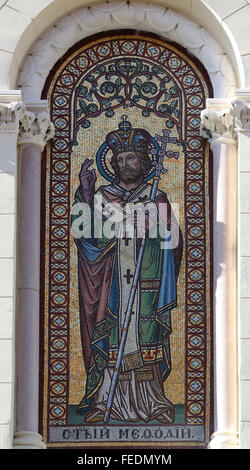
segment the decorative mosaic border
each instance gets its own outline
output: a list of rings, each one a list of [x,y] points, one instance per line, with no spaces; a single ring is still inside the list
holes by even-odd
[[[168,72],[182,88],[185,99],[186,115],[186,127],[183,121],[180,127],[180,134],[186,142],[185,163],[185,208],[186,280],[186,378],[185,421],[187,425],[210,425],[207,409],[211,410],[208,394],[212,394],[211,378],[208,374],[207,353],[208,349],[207,336],[211,342],[211,323],[206,316],[210,315],[211,299],[207,292],[210,288],[207,284],[207,276],[206,269],[208,257],[211,263],[211,255],[207,251],[211,241],[207,239],[207,224],[211,224],[205,210],[205,177],[208,179],[206,161],[208,151],[205,142],[199,135],[201,109],[205,108],[206,99],[211,92],[208,76],[200,65],[188,58],[185,51],[173,44],[166,43],[147,33],[141,35],[123,31],[121,36],[118,32],[89,39],[88,43],[80,44],[61,59],[52,73],[45,88],[44,95],[50,99],[51,107],[51,119],[55,126],[55,137],[50,147],[49,163],[50,167],[50,195],[48,219],[49,223],[49,257],[48,302],[49,319],[48,332],[48,366],[48,383],[47,402],[48,428],[67,425],[67,415],[69,368],[69,301],[70,289],[69,280],[70,258],[69,246],[70,230],[69,220],[70,206],[70,156],[77,126],[81,125],[86,127],[86,111],[83,119],[80,113],[75,112],[75,119],[71,121],[72,111],[72,93],[85,71],[97,63],[101,65],[113,57],[142,57],[163,67],[167,67]],[[210,390],[206,390],[208,382]],[[92,109],[92,114],[97,110]]]

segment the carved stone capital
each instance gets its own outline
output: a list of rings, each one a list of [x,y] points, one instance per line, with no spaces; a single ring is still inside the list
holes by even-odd
[[[5,133],[16,133],[17,135],[19,125],[19,121],[24,117],[26,111],[25,106],[23,103],[19,102],[12,102],[9,104],[0,104],[0,132]]]
[[[209,140],[212,150],[214,146],[219,143],[226,143],[235,144],[237,136],[235,129],[235,122],[234,117],[230,111],[230,109],[225,109],[220,111],[216,111],[212,109],[206,109],[201,112],[201,120],[200,135],[205,138]]]
[[[54,126],[50,119],[48,112],[33,112],[27,111],[24,103],[17,101],[19,102],[4,103],[0,103],[0,133],[16,134],[17,138],[17,142],[19,145],[27,143],[37,145],[43,150],[49,140],[54,137]]]
[[[46,112],[42,112],[37,114],[32,112],[27,111],[23,116],[20,122],[18,141],[18,145],[27,144],[31,144],[39,146],[43,150],[48,141],[53,138],[55,133],[53,124],[50,120],[49,114]]]
[[[250,131],[250,103],[245,103],[242,101],[236,98],[236,99],[232,100],[231,105],[230,112],[234,119],[236,130],[237,131]]]
[[[236,143],[239,131],[250,132],[250,102],[247,102],[238,98],[236,98],[229,102],[227,108],[221,109],[219,107],[220,103],[212,99],[208,101],[209,107],[201,112],[201,120],[200,135],[205,138],[208,139],[212,149],[218,143]]]

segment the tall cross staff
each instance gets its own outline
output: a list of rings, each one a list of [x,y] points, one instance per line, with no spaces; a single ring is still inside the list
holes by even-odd
[[[111,411],[120,369],[121,363],[126,342],[128,329],[132,313],[134,300],[139,278],[145,246],[146,240],[144,232],[141,243],[136,267],[133,279],[123,326],[121,334],[121,339],[114,371],[113,373],[106,409],[104,418],[104,422],[108,423]],[[154,139],[161,143],[160,149],[157,153],[155,165],[155,175],[150,197],[150,201],[155,201],[157,191],[161,174],[168,172],[163,166],[163,161],[166,154],[166,149],[167,145],[170,140],[169,133],[167,130],[163,130],[163,136],[156,135]]]

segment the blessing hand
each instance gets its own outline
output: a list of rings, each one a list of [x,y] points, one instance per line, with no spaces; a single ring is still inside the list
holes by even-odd
[[[86,158],[84,162],[81,167],[81,169],[79,173],[79,178],[81,187],[81,191],[85,202],[89,204],[91,201],[93,197],[95,190],[96,174],[95,169],[89,170],[89,167],[93,164],[93,160]]]

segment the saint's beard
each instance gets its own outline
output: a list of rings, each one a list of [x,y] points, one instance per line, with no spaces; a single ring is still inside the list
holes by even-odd
[[[137,169],[125,169],[121,171],[119,171],[119,175],[120,181],[124,182],[125,183],[134,183],[141,179],[141,178],[143,175],[142,167]]]

